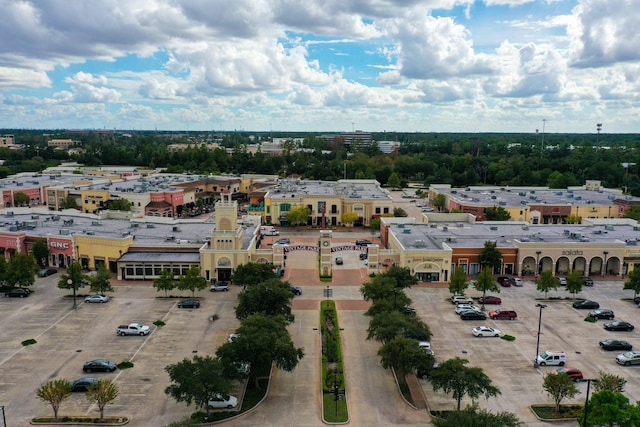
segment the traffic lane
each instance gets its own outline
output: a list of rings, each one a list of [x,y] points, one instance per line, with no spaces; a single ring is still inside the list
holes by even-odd
[[[519,316],[516,321],[462,321],[455,314],[453,305],[448,300],[448,289],[416,288],[409,290],[419,314],[429,325],[434,335],[432,342],[438,361],[458,356],[470,359],[470,365],[482,367],[502,391],[501,398],[481,401],[481,405],[496,410],[507,410],[514,412],[529,424],[535,422],[531,417],[527,404],[547,401],[548,397],[542,391],[542,374],[556,368],[550,367],[533,369],[533,361],[536,350],[539,309],[536,305],[543,294],[535,290],[533,282],[526,282],[524,288],[502,288],[499,296],[504,300],[500,306],[486,306],[487,310],[504,307],[516,310]],[[632,378],[613,362],[614,355],[600,350],[598,344],[603,332],[602,323],[594,324],[583,321],[589,310],[576,310],[571,307],[573,300],[541,301],[548,306],[543,311],[540,344],[540,350],[553,349],[567,352],[568,366],[575,366],[590,376],[597,376],[600,370],[622,376],[630,380],[627,389],[632,398],[637,400],[638,380]],[[586,288],[579,296],[593,299],[612,307],[620,317],[632,315],[637,309],[634,305],[621,299],[628,296],[628,292],[622,290],[622,282],[615,283],[609,282],[597,288]],[[471,328],[481,324],[497,327],[507,334],[515,336],[516,340],[512,342],[490,338],[476,338],[471,335]],[[427,382],[424,388],[433,409],[446,409],[452,400],[445,396],[434,396]],[[549,296],[568,296],[564,289],[549,293]],[[626,336],[631,342],[636,335],[632,333]],[[434,302],[439,309],[433,310]],[[578,397],[574,401],[580,402],[582,398]]]

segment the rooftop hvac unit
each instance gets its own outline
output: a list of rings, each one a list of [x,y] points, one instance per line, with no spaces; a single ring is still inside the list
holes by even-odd
[[[444,231],[448,231],[448,227],[447,226],[443,226],[442,230]]]
[[[180,230],[179,226],[173,226],[172,229],[173,232],[180,232]]]
[[[61,229],[60,228],[59,233],[61,235],[69,235],[70,233],[69,229],[63,229],[65,228]]]
[[[405,224],[398,224],[398,228],[404,228],[405,226]]]
[[[505,206],[508,204],[504,201],[499,201],[499,206]]]
[[[563,231],[564,235],[568,235],[570,234],[570,230],[566,229],[564,230]]]
[[[575,196],[574,199],[577,200],[582,200],[582,196]]]
[[[519,194],[518,192],[519,196],[523,197],[527,195],[526,194],[525,192],[519,192]]]
[[[146,228],[155,228],[155,225],[153,224],[146,224]]]
[[[425,241],[423,240],[416,240],[415,243],[415,247],[422,248],[426,246]]]
[[[430,228],[437,228],[437,224],[430,224]]]
[[[611,224],[606,224],[605,226],[605,230],[609,231],[613,231],[614,230],[614,226]]]
[[[91,225],[94,226],[101,226],[101,222],[99,221],[92,221]]]
[[[492,226],[491,225],[490,230],[495,231],[499,230],[498,229],[498,227],[496,226]]]
[[[529,226],[527,225],[523,225],[522,228],[523,230],[527,231],[529,230]]]
[[[454,244],[457,240],[457,237],[455,236],[451,236],[447,238],[447,242],[454,242]]]
[[[562,196],[563,194],[563,192],[559,191],[561,192],[558,192],[554,193],[558,196]]]
[[[640,226],[637,226],[637,225],[633,227],[633,230],[636,231],[640,231]]]
[[[403,232],[405,234],[411,234],[411,229],[404,229]]]
[[[497,196],[496,195],[492,195],[491,198],[493,200],[497,199]]]
[[[520,203],[522,205],[527,205],[528,202],[525,200],[521,200]]]

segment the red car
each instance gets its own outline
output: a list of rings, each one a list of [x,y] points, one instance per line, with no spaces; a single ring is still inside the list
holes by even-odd
[[[502,302],[500,298],[495,296],[485,296],[487,297],[483,297],[479,298],[478,302],[481,304],[501,304],[501,302]]]
[[[497,281],[501,286],[506,287],[510,287],[512,283],[510,278],[505,276],[501,276],[497,278]]]
[[[502,308],[496,310],[489,313],[489,317],[492,319],[506,319],[513,320],[517,317],[517,313],[515,311]]]
[[[568,367],[562,367],[554,371],[551,371],[552,374],[565,374],[569,376],[573,381],[578,382],[582,381],[583,379],[583,374],[579,369]]]

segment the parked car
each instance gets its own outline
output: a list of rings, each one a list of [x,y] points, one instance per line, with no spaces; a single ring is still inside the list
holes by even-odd
[[[501,298],[494,296],[485,296],[487,297],[482,297],[478,299],[478,303],[483,304],[501,304],[502,302]]]
[[[96,295],[87,296],[84,301],[86,303],[105,303],[109,301],[109,296],[96,294]]]
[[[344,262],[342,257],[336,257],[335,261],[336,265],[343,265]]]
[[[609,339],[607,339],[599,342],[600,347],[604,350],[610,351],[613,350],[623,350],[627,351],[632,350],[632,346],[628,341]]]
[[[5,292],[5,297],[20,298],[28,297],[29,296],[31,292],[25,288],[17,287]]]
[[[613,322],[607,323],[603,326],[605,330],[616,331],[631,331],[635,328],[634,327],[633,325],[627,322],[619,321],[615,321]]]
[[[230,333],[228,337],[228,342],[230,343],[234,341],[234,340],[240,336],[238,333]]]
[[[362,260],[367,260],[368,256],[369,255],[365,252],[359,254],[359,259]]]
[[[407,305],[406,305],[401,308],[401,312],[404,314],[416,314],[416,309]]]
[[[497,319],[506,319],[513,320],[517,318],[517,314],[514,310],[510,310],[502,308],[496,310],[489,313],[489,317],[494,320]]]
[[[600,319],[613,319],[615,316],[613,310],[607,309],[597,309],[589,312],[588,316],[593,318]]]
[[[512,285],[516,287],[522,287],[523,285],[523,280],[520,278],[511,278]]]
[[[47,277],[49,276],[57,273],[57,270],[53,268],[45,268],[40,270],[39,269],[38,276],[41,277]]]
[[[211,285],[210,290],[211,292],[215,292],[224,291],[224,292],[229,291],[229,283],[227,282],[218,282]]]
[[[583,277],[584,282],[584,286],[586,286],[590,287],[594,285],[594,282],[592,278],[590,277]]]
[[[290,239],[288,238],[279,238],[275,243],[275,244],[286,245],[290,244]]]
[[[451,302],[454,304],[473,304],[473,299],[469,297],[462,295],[453,295],[451,298]]]
[[[116,370],[117,366],[115,363],[105,359],[96,359],[85,363],[83,366],[83,371],[87,373],[92,372],[112,372]]]
[[[497,281],[501,286],[506,287],[510,287],[512,283],[511,282],[510,278],[505,276],[501,276],[497,278]]]
[[[600,307],[598,302],[588,300],[584,300],[582,301],[577,301],[572,304],[572,307],[578,309],[597,309]]]
[[[485,313],[480,311],[472,310],[468,310],[460,313],[460,318],[463,320],[485,320],[487,317]]]
[[[560,286],[565,286],[567,285],[567,281],[566,277],[557,277],[557,278],[559,282]]]
[[[640,304],[640,296],[635,296],[633,300],[635,304]]]
[[[548,351],[550,350],[544,352],[537,357],[536,361],[540,366],[553,365],[564,366],[567,360],[566,353],[561,351]]]
[[[85,377],[71,382],[71,392],[85,392],[97,382],[96,378]]]
[[[486,326],[479,326],[474,328],[473,327],[472,333],[474,336],[479,337],[498,337],[501,335],[501,331],[499,329],[493,328]]]
[[[179,302],[178,301],[177,307],[180,308],[200,308],[201,303],[199,299],[195,299],[194,298],[190,299],[186,299]]]
[[[371,241],[364,239],[358,239],[360,240],[356,240],[355,243],[356,246],[364,246],[371,245],[372,243]]]
[[[290,288],[294,295],[302,295],[302,288],[301,288],[297,286],[290,286]]]
[[[640,364],[640,351],[630,351],[623,353],[616,356],[616,362],[621,365],[627,366]]]
[[[480,308],[474,305],[470,304],[457,304],[455,308],[455,312],[458,314],[459,314],[464,311],[471,310],[480,311]]]
[[[551,371],[551,374],[564,374],[568,376],[575,382],[579,382],[583,380],[583,374],[579,369],[570,367],[561,367],[554,371]]]
[[[216,394],[214,398],[208,401],[207,405],[209,408],[216,409],[226,408],[229,409],[237,407],[238,402],[237,398],[234,396],[220,394]]]

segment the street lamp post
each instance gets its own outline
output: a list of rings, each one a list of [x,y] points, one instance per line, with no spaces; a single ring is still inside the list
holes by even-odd
[[[539,318],[537,335],[537,339],[536,352],[534,362],[534,368],[538,368],[538,362],[537,360],[539,352],[540,342],[541,326],[542,312],[543,308],[547,308],[547,305],[543,304],[536,304],[536,307],[539,307]]]
[[[587,382],[587,386],[586,397],[584,408],[584,412],[583,427],[587,427],[587,421],[589,405],[589,400],[590,386],[591,382],[597,383],[599,381],[596,379],[583,379],[585,380],[582,380]]]
[[[607,269],[607,256],[609,252],[607,251],[603,251],[604,258],[603,269],[603,277],[607,276],[606,275]]]
[[[536,251],[536,266],[535,277],[537,278],[539,274],[540,270],[539,260],[541,253],[541,251]]]
[[[70,278],[67,280],[67,284],[72,288],[73,292],[73,304],[72,308],[75,309],[77,309],[76,298],[76,288],[75,288],[73,280]]]

